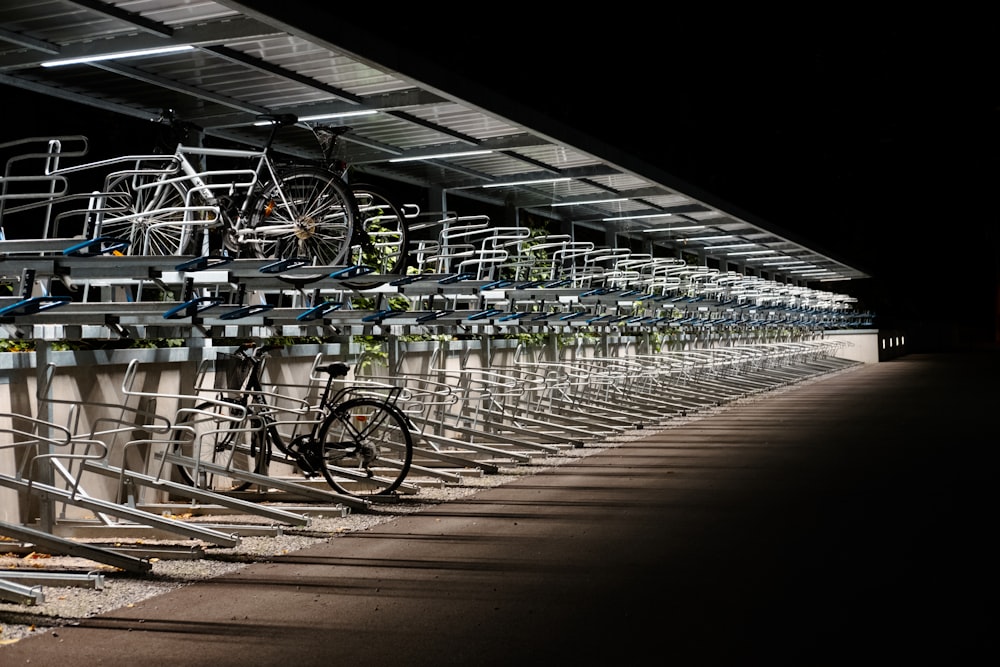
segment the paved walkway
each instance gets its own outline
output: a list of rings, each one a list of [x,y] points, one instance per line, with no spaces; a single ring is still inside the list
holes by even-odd
[[[961,665],[980,664],[995,648],[996,567],[993,543],[993,478],[997,474],[998,354],[911,356],[824,378],[736,406],[709,418],[660,432],[528,478],[295,553],[273,564],[261,564],[0,649],[0,665],[215,665],[505,665]]]

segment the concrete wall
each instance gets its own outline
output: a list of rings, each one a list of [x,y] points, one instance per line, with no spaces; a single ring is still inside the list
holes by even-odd
[[[858,330],[828,331],[824,334],[827,339],[843,343],[840,351],[835,355],[841,358],[859,361],[866,363],[876,363],[889,360],[907,354],[906,336],[901,332],[892,330],[862,329]]]
[[[129,410],[143,410],[160,416],[168,437],[178,407],[193,404],[201,391],[224,385],[223,372],[202,374],[200,370],[215,369],[214,360],[232,348],[193,347],[187,348],[122,350],[94,352],[47,352],[0,354],[0,412],[39,418],[69,428],[74,434],[88,434],[104,420],[130,416]],[[424,414],[436,409],[445,425],[453,405],[431,406],[427,400],[436,378],[446,390],[456,376],[441,377],[437,371],[473,373],[486,369],[520,370],[525,378],[544,375],[543,364],[599,357],[634,360],[649,355],[726,347],[716,340],[667,340],[655,345],[648,339],[613,335],[599,339],[541,338],[520,340],[485,336],[466,340],[407,341],[389,336],[381,355],[368,365],[360,348],[355,345],[296,345],[277,351],[267,361],[266,381],[278,393],[315,402],[319,387],[310,380],[310,371],[318,359],[325,363],[341,360],[354,366],[350,380],[369,378],[386,381],[401,375],[428,378],[428,384],[415,391],[402,407],[413,414]],[[157,472],[159,464],[148,447],[124,446],[127,441],[156,435],[132,431],[104,440],[111,448],[109,463],[147,472]],[[38,511],[37,500],[21,498],[22,493],[0,486],[0,521],[32,523]],[[844,351],[863,361],[876,360],[877,336],[869,332],[842,332],[837,335],[850,343]],[[92,497],[116,499],[118,486],[113,478],[91,474],[82,476],[82,487]],[[9,447],[11,434],[0,432],[0,474],[14,475],[19,464]],[[477,389],[494,393],[503,391],[487,373],[476,375]],[[93,518],[77,508],[60,508],[59,518]],[[164,494],[145,489],[142,502],[165,502]]]

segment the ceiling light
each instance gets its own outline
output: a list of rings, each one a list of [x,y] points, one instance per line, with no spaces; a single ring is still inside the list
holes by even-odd
[[[567,181],[573,180],[569,177],[557,177],[559,178],[538,179],[532,180],[516,181],[487,184],[480,186],[484,188],[494,188],[527,185],[543,184]]]
[[[753,247],[757,245],[756,243],[738,243],[736,244],[726,244],[714,246],[706,246],[703,250],[718,250],[723,249],[746,248]]]
[[[688,225],[686,226],[669,226],[640,230],[644,233],[677,232],[678,231],[691,231],[705,229],[706,225]]]
[[[657,213],[655,214],[649,214],[629,215],[616,217],[604,218],[601,220],[604,222],[611,222],[638,219],[648,219],[666,217],[672,217],[672,213]]]
[[[608,199],[599,199],[578,201],[553,203],[549,205],[552,207],[573,206],[621,202],[629,201],[629,198],[610,198]]]
[[[834,272],[828,269],[814,268],[815,269],[793,270],[788,273],[794,274],[801,275],[834,275]]]
[[[195,48],[190,45],[176,45],[172,46],[153,48],[102,54],[55,60],[40,63],[42,67],[53,67],[102,61],[108,60],[160,55],[193,50]]]
[[[765,250],[741,251],[737,252],[729,253],[730,256],[738,256],[761,255],[768,255],[777,253],[777,251],[772,249],[767,249]]]
[[[442,159],[473,156],[489,154],[495,152],[491,150],[474,150],[472,151],[466,151],[423,155],[417,156],[392,158],[388,162],[396,162],[419,161],[437,159]]]
[[[378,110],[368,109],[364,110],[356,110],[304,116],[299,117],[299,122],[304,122],[342,118],[379,114]]]
[[[686,239],[688,241],[709,241],[723,239],[732,238],[736,238],[732,235],[717,235],[715,236],[693,237]]]
[[[793,265],[797,265],[808,264],[805,260],[798,260],[782,259],[782,260],[767,264],[761,266],[776,266],[783,267],[787,268]]]

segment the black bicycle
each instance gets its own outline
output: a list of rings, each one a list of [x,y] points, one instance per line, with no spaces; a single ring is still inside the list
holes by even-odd
[[[205,402],[188,411],[188,416],[177,424],[171,447],[174,460],[191,461],[175,465],[180,477],[189,484],[221,492],[247,490],[255,483],[239,478],[240,471],[266,475],[274,462],[288,463],[309,479],[322,475],[336,492],[359,497],[393,494],[404,481],[410,469],[413,452],[412,438],[407,417],[395,404],[402,389],[390,386],[345,385],[340,381],[350,369],[340,361],[316,369],[327,376],[325,384],[315,405],[263,389],[262,374],[269,347],[248,343],[241,345],[227,360],[228,387],[219,390],[216,402]],[[233,413],[246,416],[234,420]]]

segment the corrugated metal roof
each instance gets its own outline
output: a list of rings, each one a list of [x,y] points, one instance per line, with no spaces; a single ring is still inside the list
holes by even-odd
[[[0,8],[0,83],[89,104],[115,113],[153,120],[166,108],[202,127],[208,135],[253,143],[262,136],[251,124],[259,113],[293,113],[300,117],[369,110],[377,113],[328,119],[322,123],[352,128],[338,143],[339,156],[359,171],[503,206],[512,205],[547,218],[597,230],[614,229],[653,248],[681,246],[690,251],[717,244],[703,238],[724,235],[774,256],[816,265],[824,279],[847,280],[867,277],[863,272],[769,230],[765,222],[737,212],[727,204],[679,186],[673,177],[575,134],[512,119],[508,110],[472,99],[463,86],[423,81],[419,70],[402,74],[397,53],[392,66],[381,64],[378,43],[364,57],[356,55],[365,45],[341,45],[298,24],[294,29],[238,2],[202,0],[6,0]],[[121,58],[57,67],[42,65],[52,60],[124,52],[173,45],[194,46],[191,50],[161,55]],[[295,155],[318,158],[318,148],[311,133],[304,131],[287,136],[279,148]],[[706,257],[752,267],[744,255],[737,257],[722,248],[705,251]],[[392,159],[465,152],[475,149],[491,153],[401,162]],[[767,269],[774,277],[796,277],[777,266]],[[543,178],[566,178],[557,182],[513,185]]]

